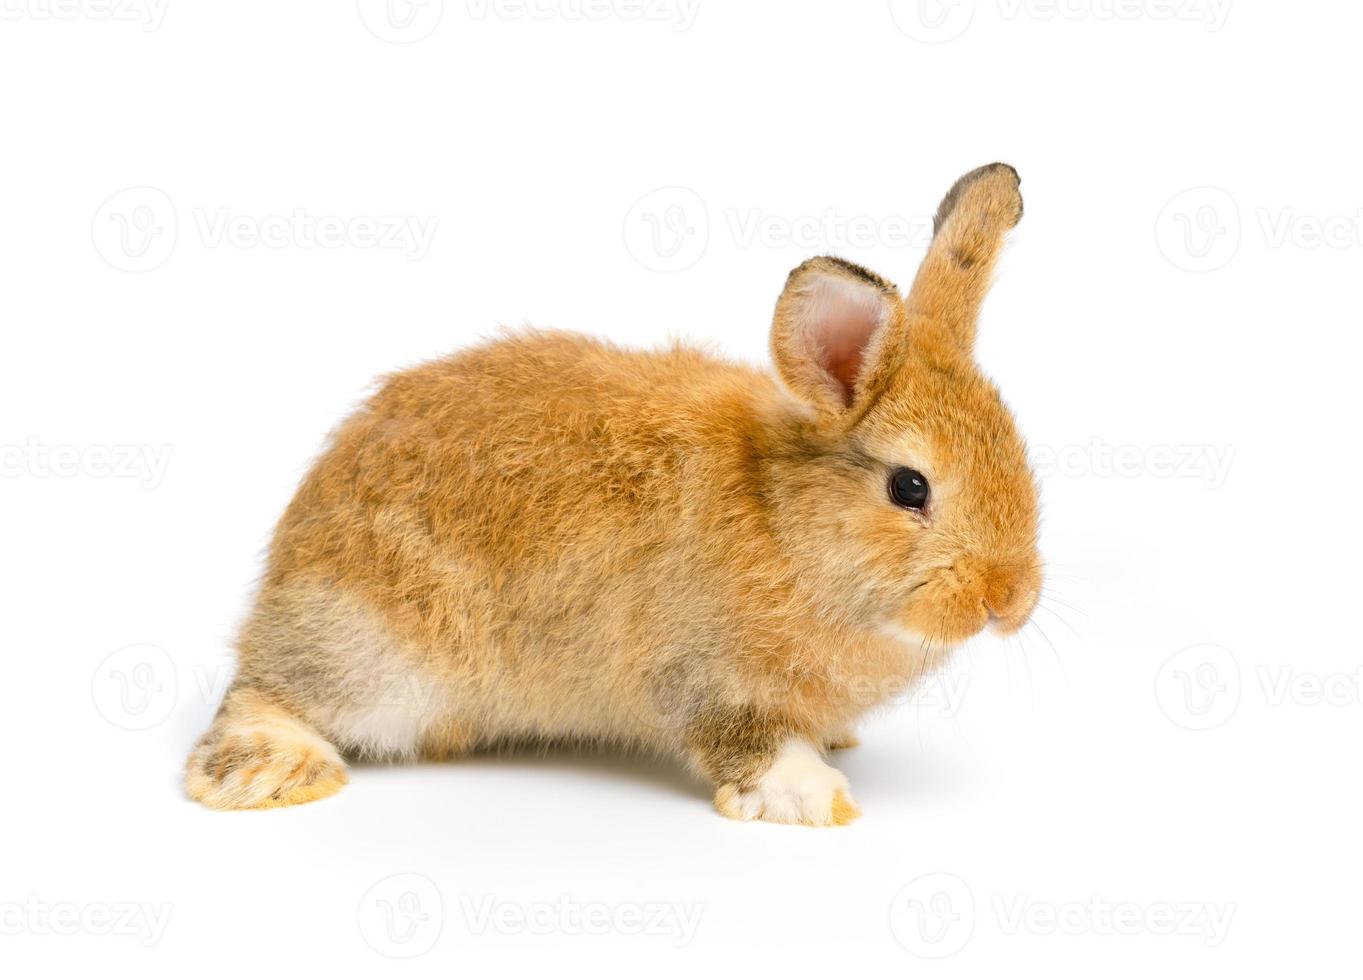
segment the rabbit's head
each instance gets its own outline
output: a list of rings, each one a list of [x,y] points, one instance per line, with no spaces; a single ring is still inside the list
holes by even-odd
[[[777,306],[772,333],[772,351],[783,382],[803,405],[788,421],[771,454],[769,498],[779,533],[799,567],[809,568],[825,591],[830,612],[917,642],[952,644],[993,625],[999,632],[1014,632],[1028,620],[1040,594],[1041,568],[1036,545],[1038,517],[1037,488],[1012,416],[972,358],[976,318],[1005,233],[1023,213],[1016,171],[996,163],[969,173],[954,185],[937,211],[932,244],[907,297],[886,281],[854,264],[828,257],[809,260],[792,272]]]

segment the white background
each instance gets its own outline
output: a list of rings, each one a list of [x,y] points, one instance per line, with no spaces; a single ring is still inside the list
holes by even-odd
[[[762,970],[781,975],[1103,976],[1336,975],[1358,964],[1360,648],[1357,640],[1360,192],[1357,5],[1149,0],[675,3],[585,0],[395,4],[396,25],[381,2],[220,3],[5,0],[0,8],[3,331],[0,384],[4,786],[0,958],[8,975],[490,975],[488,971],[686,976]],[[926,245],[924,222],[956,175],[998,158],[1021,170],[1026,207],[982,320],[979,359],[1001,386],[1042,466],[1049,596],[1033,627],[1013,642],[978,638],[922,696],[865,725],[862,747],[839,755],[866,815],[847,829],[821,830],[730,823],[711,812],[708,790],[671,764],[564,752],[405,768],[359,767],[339,797],[279,812],[214,814],[182,798],[178,771],[230,675],[230,643],[272,526],[321,440],[379,374],[466,345],[507,323],[570,327],[645,346],[679,334],[761,361],[772,304],[790,266],[831,250],[907,285]],[[394,220],[434,237],[374,238]]]

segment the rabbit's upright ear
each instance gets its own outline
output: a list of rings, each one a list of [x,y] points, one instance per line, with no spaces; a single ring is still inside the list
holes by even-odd
[[[791,272],[777,304],[771,335],[772,354],[783,381],[797,397],[826,413],[842,415],[872,402],[887,374],[886,365],[891,355],[892,339],[899,334],[904,312],[896,287],[856,264],[829,256],[808,260]]]
[[[1018,223],[1023,209],[1018,172],[1008,164],[996,163],[976,169],[957,180],[941,203],[934,220],[934,237],[906,301],[911,330],[916,335],[935,339],[968,351],[973,347],[977,315],[988,288],[1005,233]]]

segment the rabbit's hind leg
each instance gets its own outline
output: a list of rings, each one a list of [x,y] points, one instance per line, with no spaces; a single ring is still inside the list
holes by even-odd
[[[233,688],[208,732],[202,737],[187,760],[185,786],[189,796],[213,809],[269,808],[304,803],[332,795],[347,783],[346,767],[338,751],[309,725],[249,688]]]

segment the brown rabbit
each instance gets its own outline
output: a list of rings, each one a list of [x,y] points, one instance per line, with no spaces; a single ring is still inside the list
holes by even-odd
[[[777,304],[770,342],[779,378],[683,347],[643,354],[570,333],[520,333],[396,375],[336,432],[277,526],[258,600],[238,639],[239,669],[216,719],[187,760],[188,794],[215,808],[275,807],[326,797],[347,782],[344,757],[445,758],[498,742],[571,739],[608,741],[676,752],[716,785],[716,808],[731,817],[817,825],[844,824],[859,814],[843,775],[824,761],[825,749],[849,742],[854,720],[940,664],[951,646],[992,624],[1007,633],[1026,622],[1040,593],[1036,488],[1010,414],[971,360],[976,317],[1005,233],[1023,212],[1016,171],[999,163],[966,174],[940,204],[931,248],[906,299],[889,282],[840,258],[813,258],[793,271]]]

